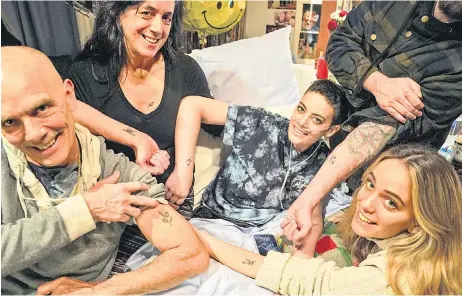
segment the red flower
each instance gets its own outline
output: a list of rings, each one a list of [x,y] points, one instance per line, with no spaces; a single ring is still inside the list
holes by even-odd
[[[343,17],[347,15],[347,11],[341,11],[339,14],[340,17]]]
[[[337,28],[338,24],[337,23],[335,20],[330,20],[327,25],[327,29],[328,27],[329,31],[333,31]]]

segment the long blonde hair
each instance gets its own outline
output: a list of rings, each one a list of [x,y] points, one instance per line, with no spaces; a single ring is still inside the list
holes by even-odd
[[[462,294],[462,188],[456,172],[449,162],[432,150],[421,146],[411,145],[400,145],[392,148],[381,154],[365,172],[362,179],[363,186],[368,174],[382,161],[388,159],[396,159],[401,161],[408,169],[411,182],[410,192],[413,206],[413,228],[408,235],[400,236],[387,251],[388,259],[388,274],[389,282],[394,292],[398,294],[403,294],[403,278],[407,281],[413,294]],[[352,205],[347,213],[347,217],[340,223],[338,228],[345,244],[356,259],[362,261],[371,253],[375,243],[354,233],[351,226],[356,208],[356,198],[359,188],[354,194]]]

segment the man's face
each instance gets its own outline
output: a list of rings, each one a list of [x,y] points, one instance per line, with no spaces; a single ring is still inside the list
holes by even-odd
[[[446,0],[439,0],[438,3],[438,8],[448,17],[455,21],[462,21],[462,1]]]
[[[13,73],[3,73],[2,88],[1,119],[3,136],[13,145],[25,153],[30,162],[46,167],[64,166],[75,161],[78,145],[75,135],[73,118],[69,102],[75,102],[75,96],[72,82],[67,79],[64,83],[59,79],[44,79]]]

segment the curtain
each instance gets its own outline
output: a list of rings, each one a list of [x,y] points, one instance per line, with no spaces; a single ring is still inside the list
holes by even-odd
[[[80,50],[80,44],[78,27],[75,10],[63,1],[1,1],[1,16],[6,28],[14,36],[24,45],[32,47],[41,51],[49,56],[54,56],[71,55]]]

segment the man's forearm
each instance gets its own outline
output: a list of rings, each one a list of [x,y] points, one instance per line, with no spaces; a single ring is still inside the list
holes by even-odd
[[[146,237],[161,253],[156,259],[147,265],[135,271],[117,275],[97,286],[93,288],[95,294],[143,294],[151,292],[159,292],[176,286],[186,280],[206,270],[209,264],[209,256],[206,249],[199,238],[194,231],[190,224],[178,213],[170,207],[166,205],[159,205],[158,207],[144,210],[141,216],[136,220],[139,227],[142,232]]]
[[[332,190],[341,182],[345,180],[349,177],[359,168],[371,160],[378,154],[379,154],[388,142],[392,138],[396,131],[395,127],[369,122],[365,122],[360,125],[350,133],[342,143],[332,152],[313,179],[308,185],[299,198],[306,198],[310,200],[313,205],[317,204]]]
[[[116,275],[104,282],[94,287],[94,294],[117,295],[144,294],[152,292],[160,292],[174,287],[178,285],[201,272],[205,271],[203,261],[206,260],[209,262],[209,258],[205,251],[194,254],[182,247],[178,247],[167,251],[163,253],[150,264],[135,271]]]
[[[92,134],[103,136],[105,138],[114,142],[133,148],[136,142],[136,137],[142,134],[142,133],[135,129],[111,118],[102,113],[96,109],[78,100],[76,109],[73,113],[76,121],[89,129]]]

